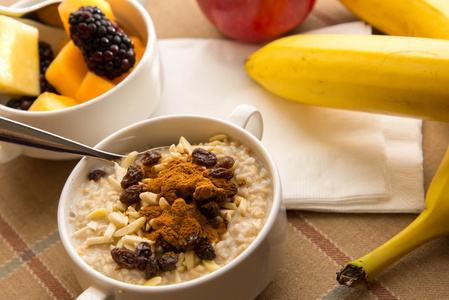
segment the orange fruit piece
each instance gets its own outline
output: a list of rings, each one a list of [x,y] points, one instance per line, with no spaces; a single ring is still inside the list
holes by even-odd
[[[68,97],[48,92],[45,92],[40,95],[33,103],[28,110],[31,111],[47,111],[60,109],[72,106],[79,104],[74,98]]]
[[[115,84],[103,77],[101,77],[90,71],[88,71],[75,95],[75,99],[81,102],[85,102],[99,96],[113,88]]]
[[[61,94],[70,97],[75,98],[75,95],[88,71],[87,65],[84,60],[80,49],[71,41],[69,41],[58,54],[47,69],[45,76],[48,82]]]

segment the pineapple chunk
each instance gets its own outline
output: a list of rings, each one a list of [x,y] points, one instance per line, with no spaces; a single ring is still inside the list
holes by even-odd
[[[0,16],[0,93],[15,95],[23,95],[36,96],[40,94],[39,69],[38,29],[6,16]]]
[[[48,92],[44,92],[33,102],[34,103],[30,106],[29,111],[47,111],[65,108],[79,104],[76,100],[70,97],[63,96]]]

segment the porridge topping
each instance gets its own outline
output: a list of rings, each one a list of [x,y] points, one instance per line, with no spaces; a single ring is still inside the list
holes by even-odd
[[[91,171],[88,176],[89,180],[99,181],[102,177],[106,176],[106,172],[100,169],[95,169]]]
[[[153,151],[147,151],[144,155],[144,163],[132,163],[120,183],[121,187],[126,190],[120,195],[120,201],[126,205],[130,205],[140,202],[140,193],[147,192],[156,194],[156,201],[164,198],[169,204],[160,206],[145,206],[139,212],[139,217],[145,217],[147,229],[142,232],[142,237],[154,242],[154,248],[161,247],[163,254],[158,257],[153,253],[143,256],[131,251],[114,248],[111,253],[113,259],[119,266],[129,269],[136,268],[145,272],[145,278],[149,279],[157,275],[157,270],[170,271],[150,261],[170,260],[174,266],[178,259],[174,253],[193,251],[200,259],[213,260],[216,256],[212,243],[226,231],[226,225],[224,221],[219,222],[216,218],[219,212],[219,204],[226,201],[231,202],[230,198],[237,193],[237,187],[230,180],[233,176],[233,172],[229,170],[233,165],[233,159],[229,157],[222,158],[226,161],[221,164],[229,168],[220,167],[209,170],[205,167],[213,167],[218,162],[215,154],[202,148],[197,148],[192,152],[191,161],[184,162],[177,160],[168,163],[166,168],[155,175],[154,166],[162,156]],[[152,179],[143,184],[144,174],[148,174]],[[167,256],[167,252],[173,253]],[[164,266],[168,263],[161,263]]]

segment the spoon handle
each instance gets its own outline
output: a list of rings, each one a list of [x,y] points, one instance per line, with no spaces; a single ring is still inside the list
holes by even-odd
[[[60,0],[46,0],[34,4],[29,6],[21,7],[11,7],[0,5],[0,15],[3,15],[13,17],[22,17],[26,15],[30,15],[37,12],[38,10],[54,5],[58,4],[62,1]],[[57,11],[56,8],[55,11]]]
[[[101,158],[109,160],[119,159],[123,156],[95,149],[79,143],[57,135],[6,118],[0,116],[0,141],[3,141],[41,149],[67,153],[84,156],[89,156]]]

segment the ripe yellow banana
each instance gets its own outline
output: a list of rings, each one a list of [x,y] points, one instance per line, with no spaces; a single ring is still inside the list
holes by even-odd
[[[425,210],[407,227],[391,239],[376,249],[362,257],[346,264],[337,274],[337,281],[341,284],[352,287],[364,282],[370,282],[385,269],[405,255],[428,241],[441,236],[449,235],[449,149],[448,149],[429,187],[426,197]]]
[[[449,121],[449,40],[390,36],[322,34],[288,36],[270,43],[250,55],[244,65],[249,76],[273,93],[285,98],[307,104],[337,108],[443,121]]]
[[[390,35],[407,36],[449,39],[449,1],[445,0],[383,0],[340,0],[346,7],[359,17],[385,33]]]

